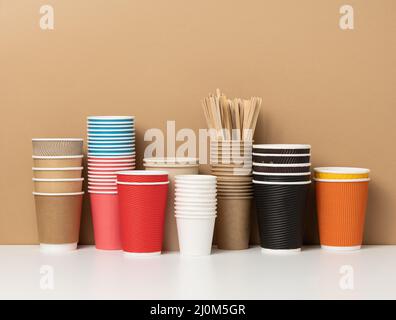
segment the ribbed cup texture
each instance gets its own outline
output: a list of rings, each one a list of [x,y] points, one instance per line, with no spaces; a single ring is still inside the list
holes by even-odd
[[[280,249],[294,249],[301,248],[303,237],[303,215],[306,208],[307,196],[310,185],[270,185],[254,184],[254,193],[257,211],[259,229],[261,244],[263,248],[271,249],[275,250]]]
[[[357,246],[362,244],[365,218],[365,213],[367,204],[368,192],[368,182],[316,182],[316,191],[318,218],[320,241],[322,245],[333,246]]]
[[[79,155],[83,154],[83,141],[64,141],[60,140],[58,141],[32,141],[33,151],[33,156],[68,156]]]
[[[165,213],[167,202],[168,185],[143,185],[139,186],[133,185],[122,185],[118,184],[119,207],[122,245],[124,252],[142,253],[157,252],[162,250],[162,245],[164,225]]]
[[[308,154],[310,153],[310,149],[280,149],[262,148],[253,148],[253,152],[255,153],[268,154]]]
[[[276,164],[290,164],[305,163],[309,163],[310,161],[310,156],[261,156],[253,155],[253,162],[261,163]]]
[[[253,165],[253,171],[257,172],[276,173],[300,173],[307,172],[311,171],[310,166],[298,167],[270,167]]]

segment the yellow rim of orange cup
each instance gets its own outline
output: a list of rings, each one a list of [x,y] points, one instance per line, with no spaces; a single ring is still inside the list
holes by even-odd
[[[320,167],[314,169],[314,175],[315,179],[345,180],[348,179],[368,179],[370,170],[364,168],[342,167]]]

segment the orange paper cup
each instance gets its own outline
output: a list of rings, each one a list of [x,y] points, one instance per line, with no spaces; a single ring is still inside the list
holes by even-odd
[[[318,218],[320,241],[322,248],[339,251],[360,249],[363,239],[363,235],[368,193],[368,185],[369,179],[339,180],[334,180],[316,179],[316,195]]]

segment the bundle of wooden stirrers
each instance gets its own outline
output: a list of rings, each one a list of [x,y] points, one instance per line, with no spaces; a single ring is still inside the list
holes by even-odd
[[[262,98],[256,97],[252,97],[248,100],[239,98],[229,99],[217,88],[215,95],[211,94],[202,100],[202,104],[205,116],[209,129],[215,129],[217,133],[216,139],[220,140],[252,140],[262,102]]]

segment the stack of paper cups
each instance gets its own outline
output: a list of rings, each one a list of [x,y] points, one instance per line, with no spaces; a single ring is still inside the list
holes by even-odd
[[[210,255],[211,251],[216,215],[216,206],[217,202],[216,197],[216,177],[209,175],[178,175],[175,179],[175,209],[180,250],[182,255],[199,256]]]
[[[356,250],[360,249],[363,241],[363,234],[368,194],[369,174],[370,170],[363,168],[337,167],[322,167],[314,169],[316,189],[316,195],[318,219],[320,241],[322,248],[335,251],[341,251]]]
[[[211,173],[217,177],[218,217],[216,221],[216,244],[219,249],[236,250],[247,249],[249,245],[250,231],[250,217],[253,194],[252,175],[252,141],[225,140],[219,141],[211,141],[210,149],[211,161]]]
[[[253,145],[253,178],[254,192],[262,251],[268,253],[292,253],[301,251],[303,236],[303,218],[306,207],[307,197],[311,181],[310,158],[311,145],[289,144],[262,144],[264,145]]]
[[[33,173],[34,193],[38,226],[40,247],[42,251],[53,253],[76,250],[79,237],[80,224],[83,196],[84,192],[82,190],[83,180],[82,176],[83,166],[83,139],[65,138],[32,139],[33,151]]]
[[[121,246],[116,177],[116,172],[131,170],[135,169],[135,124],[133,116],[92,116],[87,118],[88,148],[88,191],[90,195],[92,216],[94,229],[95,243],[97,249],[108,250],[120,250]]]
[[[175,188],[175,177],[178,175],[198,174],[199,169],[198,160],[197,158],[176,157],[178,158],[171,157],[163,158],[158,157],[156,158],[145,158],[144,163],[145,169],[150,171],[163,170],[168,172],[169,180],[170,181],[169,188],[166,213],[163,246],[163,251],[179,251],[179,246],[176,223],[174,208]]]

